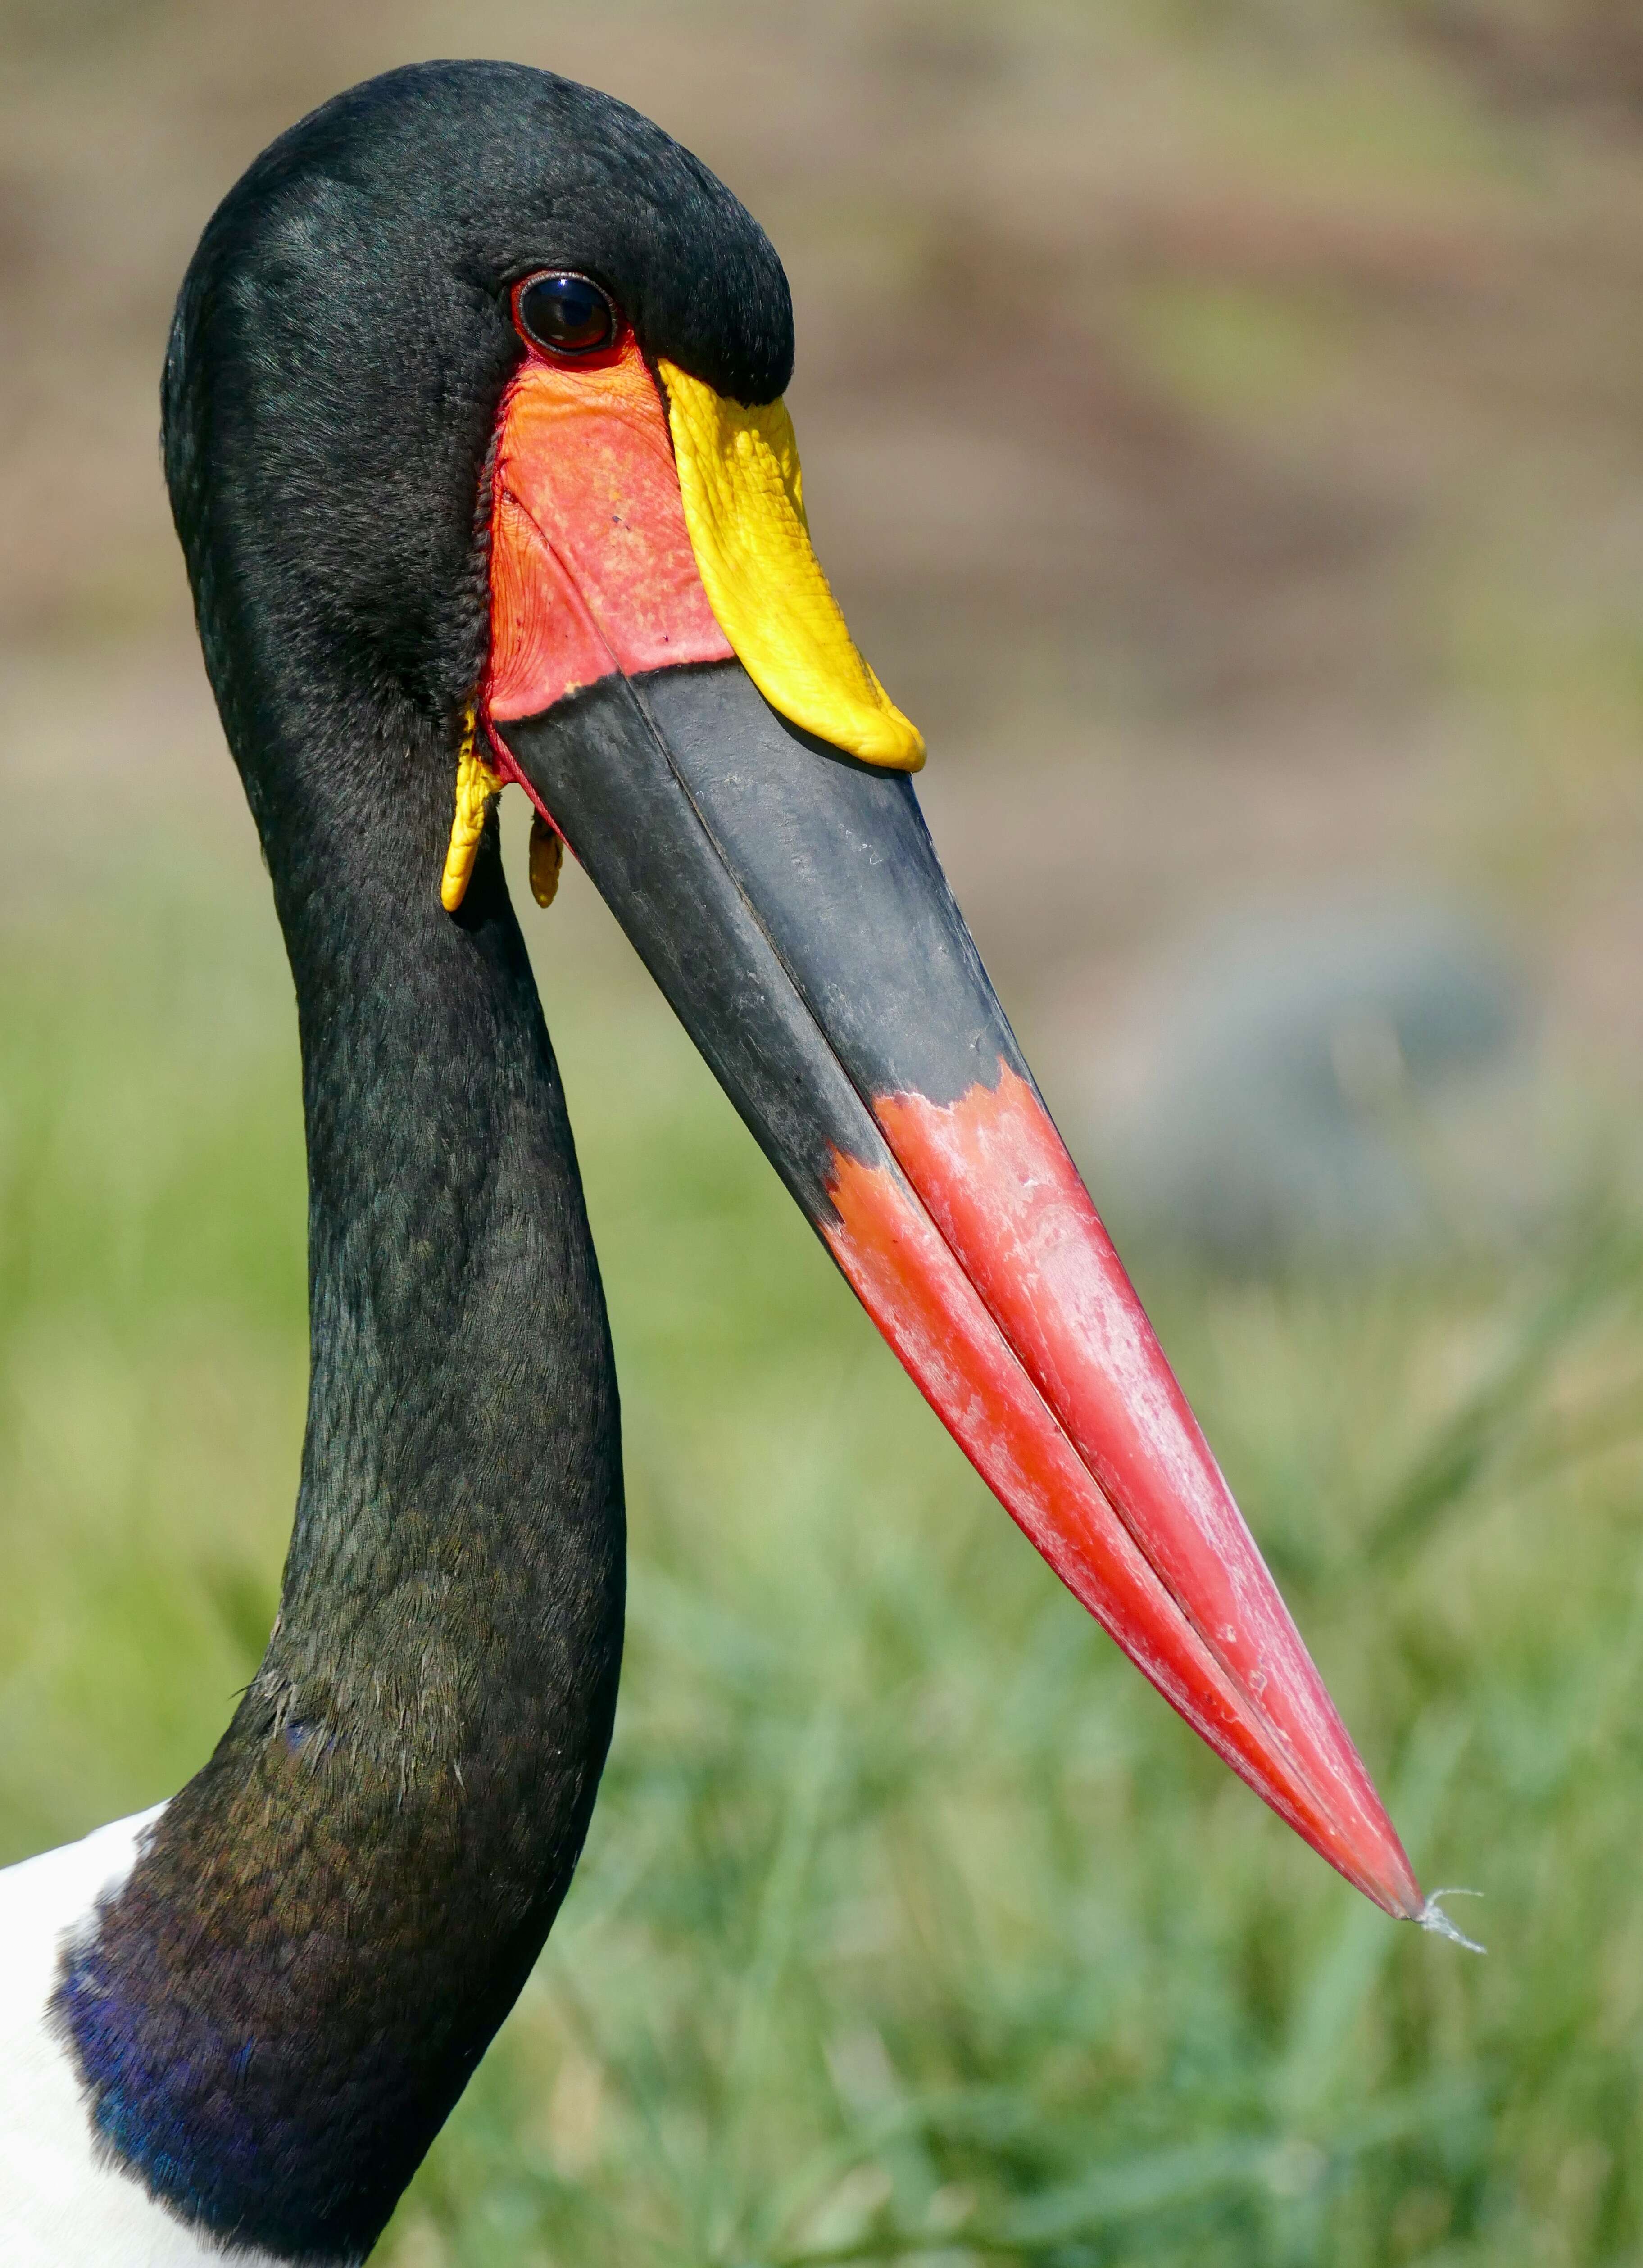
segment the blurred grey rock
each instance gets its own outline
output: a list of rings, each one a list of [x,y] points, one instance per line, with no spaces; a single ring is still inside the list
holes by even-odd
[[[1216,924],[1140,989],[1128,1015],[1128,1042],[1085,1086],[1091,1164],[1135,1224],[1232,1263],[1261,1265],[1312,1250],[1395,1256],[1440,1234],[1473,1230],[1514,1211],[1521,1175],[1511,1153],[1532,1109],[1529,1035],[1521,986],[1504,956],[1477,924],[1455,909],[1412,898],[1260,909]],[[1126,1059],[1128,1078],[1109,1076]]]

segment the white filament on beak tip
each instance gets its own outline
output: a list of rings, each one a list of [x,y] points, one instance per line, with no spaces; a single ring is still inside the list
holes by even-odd
[[[1432,1891],[1415,1919],[1420,1927],[1476,1954],[1484,1955],[1488,1949],[1465,1935],[1450,1918],[1441,1911],[1438,1900],[1453,1896],[1482,1897],[1483,1892],[1459,1887],[1450,1887]]]

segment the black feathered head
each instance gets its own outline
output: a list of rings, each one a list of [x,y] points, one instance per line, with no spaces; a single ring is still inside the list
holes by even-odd
[[[484,611],[473,587],[475,504],[501,395],[524,350],[510,310],[512,286],[535,269],[586,273],[612,292],[647,357],[666,357],[737,401],[767,403],[786,387],[792,363],[792,305],[782,265],[758,223],[698,159],[627,105],[568,79],[505,63],[453,62],[410,66],[366,83],[318,108],[270,145],[231,191],[208,225],[180,293],[162,398],[166,471],[217,678],[225,668],[225,616],[282,676],[292,666],[358,682],[361,669],[417,709],[437,715],[471,689]]]

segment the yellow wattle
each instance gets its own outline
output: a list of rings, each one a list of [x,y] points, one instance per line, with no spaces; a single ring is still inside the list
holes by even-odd
[[[490,800],[501,792],[502,781],[478,748],[475,711],[470,708],[465,714],[463,736],[459,755],[454,815],[441,881],[441,901],[446,911],[455,913],[462,904],[488,815]]]
[[[810,543],[792,424],[783,401],[745,408],[664,359],[660,362],[685,516],[698,571],[716,619],[748,674],[770,703],[791,722],[866,763],[913,771],[925,762],[924,738],[891,700],[856,647]]]

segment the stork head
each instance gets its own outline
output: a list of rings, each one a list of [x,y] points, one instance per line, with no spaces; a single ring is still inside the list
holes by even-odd
[[[761,228],[700,162],[626,107],[556,77],[509,66],[464,63],[402,70],[327,104],[271,146],[217,211],[184,285],[166,372],[166,467],[212,676],[288,917],[345,836],[351,886],[402,902],[405,920],[466,923],[501,889],[488,805],[499,781],[515,780],[586,867],[798,1202],[923,1393],[1039,1550],[1181,1715],[1304,1837],[1388,1912],[1416,1918],[1423,1903],[1397,1838],[1263,1564],[1035,1085],[944,879],[912,791],[924,745],[853,646],[809,543],[793,433],[780,401],[793,359],[791,302],[780,263]]]

